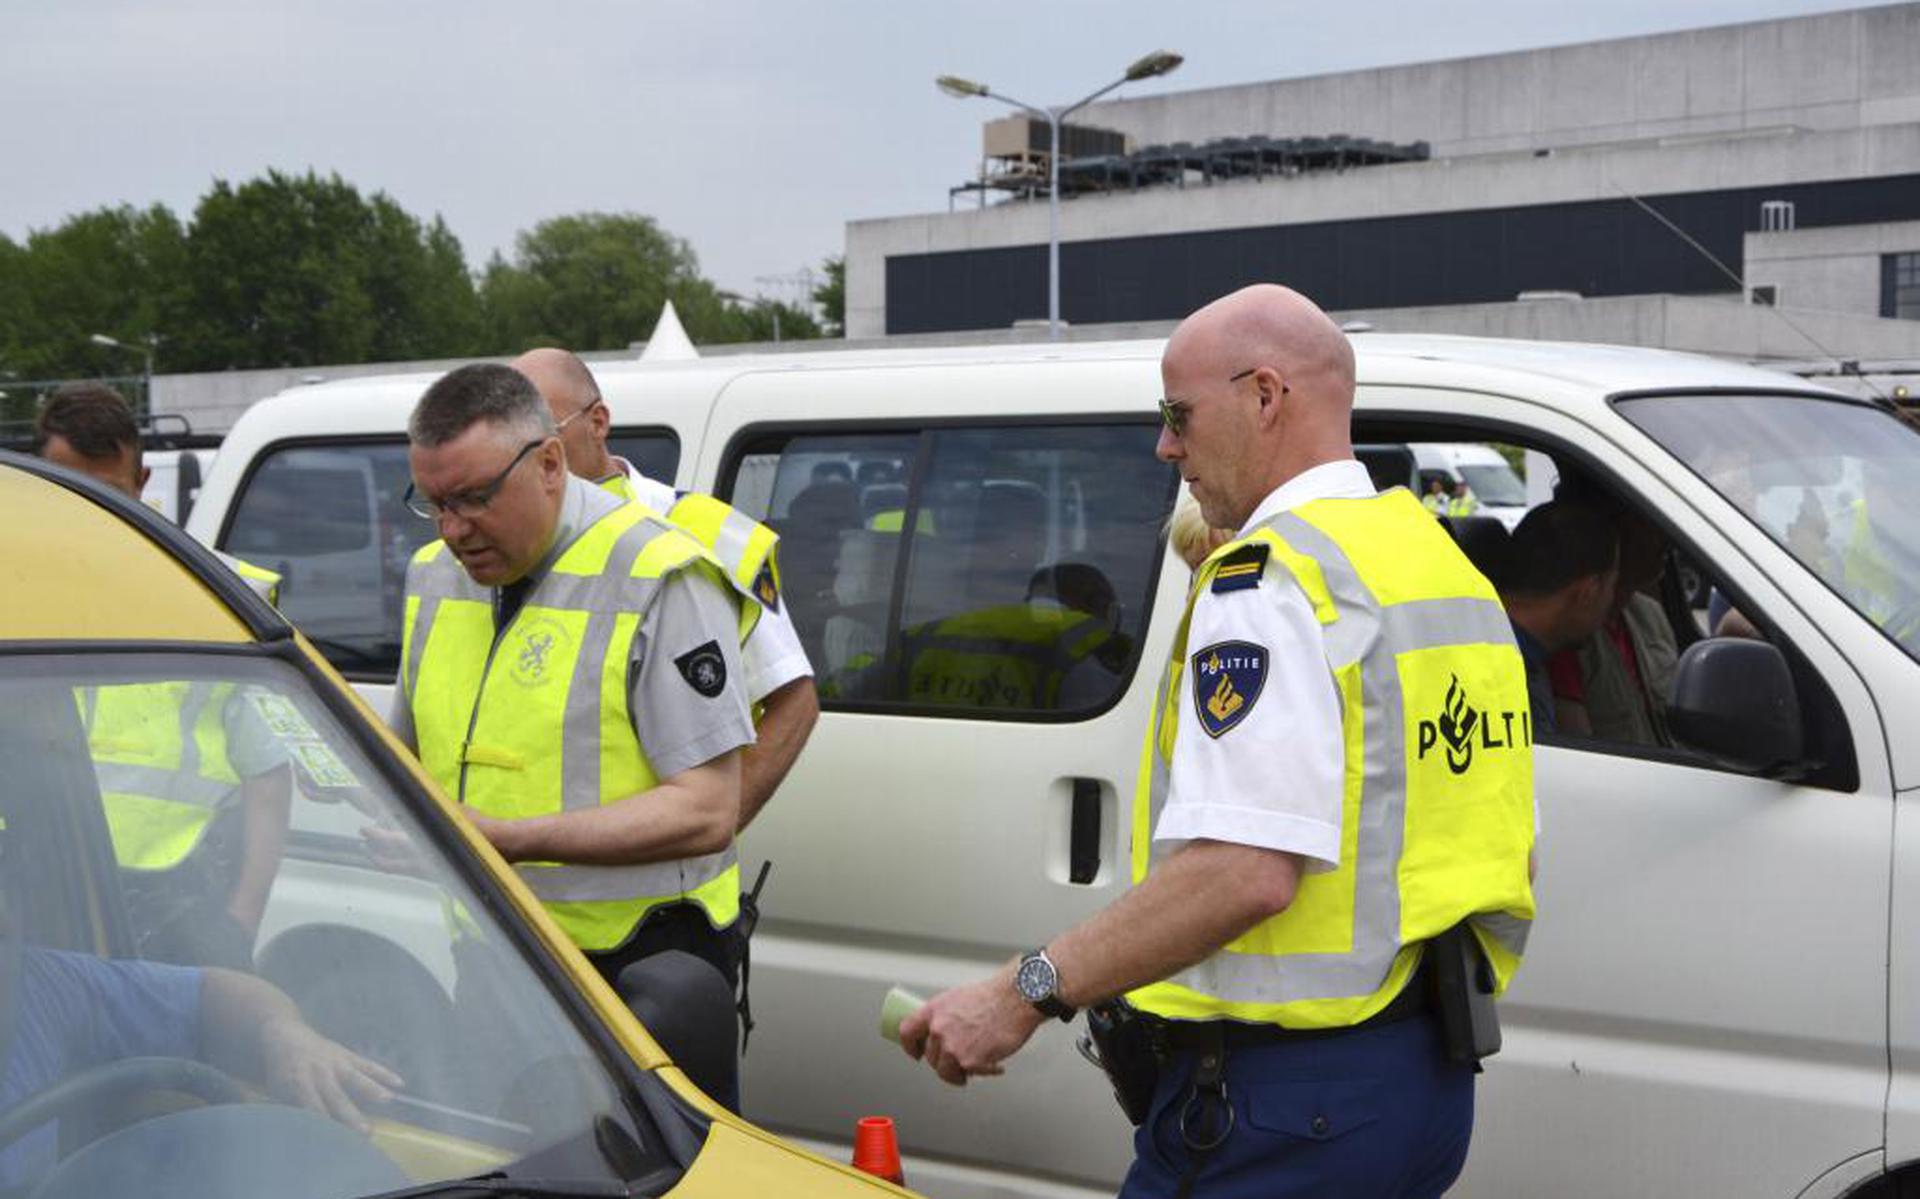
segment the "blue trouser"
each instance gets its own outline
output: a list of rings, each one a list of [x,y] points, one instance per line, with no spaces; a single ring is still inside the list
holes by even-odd
[[[1234,1121],[1223,1142],[1203,1159],[1191,1193],[1198,1199],[1313,1197],[1325,1199],[1439,1196],[1457,1178],[1466,1157],[1473,1121],[1473,1073],[1445,1061],[1436,1022],[1428,1015],[1331,1036],[1227,1050],[1224,1084]],[[1192,1160],[1181,1133],[1181,1114],[1191,1093],[1196,1054],[1177,1053],[1163,1070],[1148,1118],[1135,1134],[1136,1157],[1120,1193],[1122,1199],[1174,1196]],[[1190,1123],[1198,1141],[1222,1125],[1218,1110],[1199,1110]]]

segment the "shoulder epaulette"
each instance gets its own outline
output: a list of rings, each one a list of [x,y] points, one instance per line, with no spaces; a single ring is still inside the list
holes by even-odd
[[[1271,547],[1263,542],[1256,542],[1241,547],[1221,559],[1213,577],[1211,591],[1216,594],[1258,587],[1263,576]]]

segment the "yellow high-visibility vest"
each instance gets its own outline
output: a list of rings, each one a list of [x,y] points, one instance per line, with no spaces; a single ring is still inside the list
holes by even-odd
[[[1074,609],[1021,603],[967,612],[902,630],[901,659],[906,671],[904,694],[908,700],[937,704],[999,708],[1057,708],[1062,683],[1074,668],[1114,636],[1105,623]]]
[[[451,795],[488,817],[517,819],[615,803],[653,787],[659,780],[642,747],[629,714],[628,664],[641,617],[667,576],[679,570],[707,571],[719,583],[723,570],[694,540],[637,503],[624,505],[590,525],[559,557],[496,639],[491,591],[473,582],[441,540],[418,550],[409,569],[403,628],[402,668],[422,764]],[[515,868],[562,928],[585,950],[605,950],[621,945],[653,906],[686,900],[700,905],[716,928],[729,926],[739,914],[737,850],[731,845],[724,851],[678,860],[623,866],[522,862]]]
[[[236,796],[241,781],[228,756],[223,711],[235,691],[232,683],[205,681],[167,681],[75,688],[75,698],[102,791],[104,811],[118,863],[128,869],[158,871],[176,867],[197,848],[216,812]]]
[[[711,495],[677,492],[671,506],[656,513],[695,539],[719,562],[730,585],[755,603],[742,606],[741,642],[749,635],[761,607],[776,608],[779,602],[779,578],[777,558],[778,533]],[[623,470],[598,483],[603,489],[631,503],[641,503],[630,477]]]
[[[1299,1028],[1341,1028],[1361,1022],[1389,1004],[1417,969],[1423,941],[1469,919],[1503,991],[1519,963],[1534,910],[1527,863],[1533,839],[1531,730],[1524,667],[1496,594],[1409,491],[1397,489],[1369,499],[1318,499],[1268,520],[1246,537],[1217,549],[1199,569],[1159,692],[1137,787],[1133,825],[1133,877],[1142,881],[1163,851],[1150,837],[1166,798],[1173,749],[1185,707],[1187,636],[1195,597],[1211,588],[1224,563],[1243,573],[1265,546],[1263,587],[1300,586],[1322,627],[1328,668],[1341,700],[1346,772],[1339,868],[1302,875],[1293,903],[1187,971],[1132,993],[1134,1005],[1164,1017],[1191,1020],[1233,1019]],[[1270,746],[1275,768],[1284,768],[1285,744]]]

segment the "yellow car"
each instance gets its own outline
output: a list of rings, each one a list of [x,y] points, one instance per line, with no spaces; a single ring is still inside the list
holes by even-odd
[[[723,984],[668,964],[622,988],[682,1057],[680,1066],[546,918],[536,902],[304,638],[180,530],[132,502],[45,463],[0,453],[0,1185],[0,1195],[316,1199],[356,1196],[845,1196],[903,1192],[868,1175],[811,1156],[719,1109],[690,1077],[730,1063],[733,1019]]]

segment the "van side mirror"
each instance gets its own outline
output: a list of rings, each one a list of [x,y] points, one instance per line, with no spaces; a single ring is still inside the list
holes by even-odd
[[[1804,736],[1797,693],[1789,666],[1780,650],[1770,643],[1741,638],[1710,638],[1693,643],[1680,657],[1667,722],[1678,743],[1740,769],[1774,778],[1793,774],[1804,761]]]
[[[738,1095],[737,1025],[734,992],[717,966],[695,955],[677,949],[653,954],[623,968],[616,981],[615,991],[687,1077],[719,1103]]]

